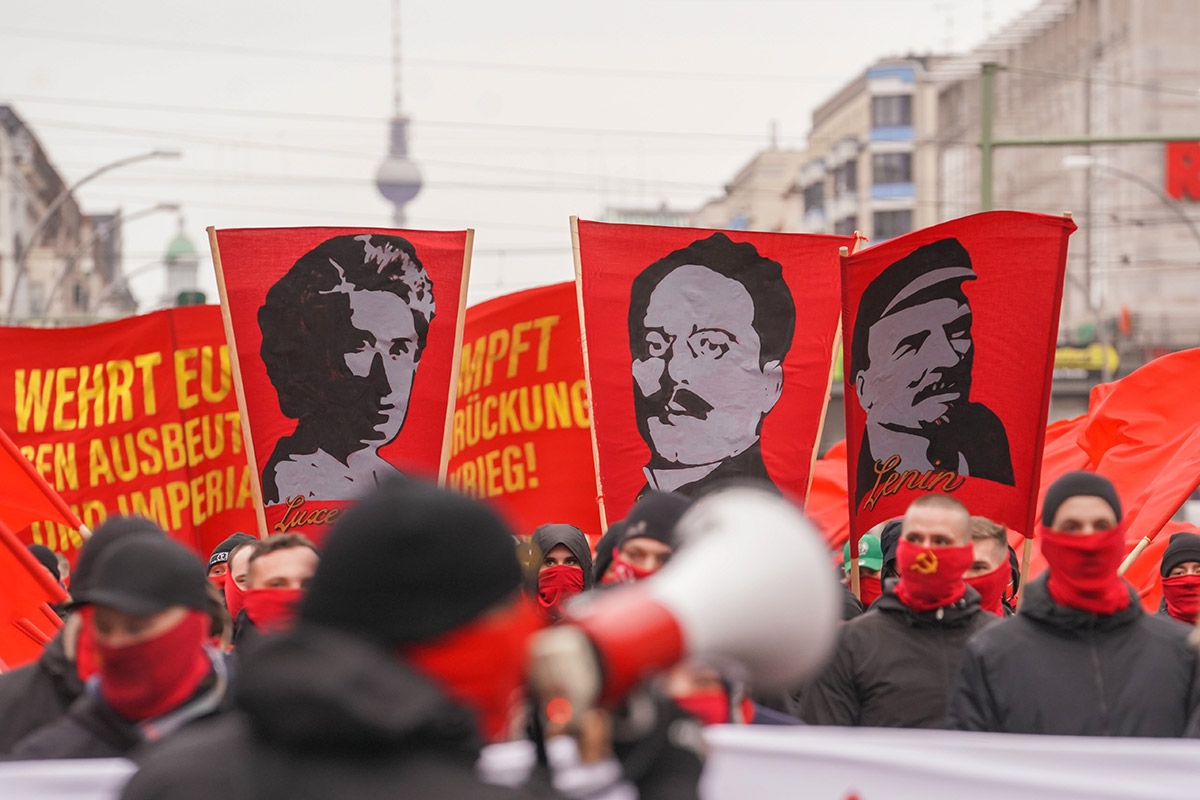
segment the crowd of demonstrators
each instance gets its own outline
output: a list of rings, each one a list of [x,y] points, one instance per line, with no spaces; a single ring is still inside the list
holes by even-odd
[[[969,643],[948,712],[948,726],[960,730],[1039,734],[1181,737],[1200,704],[1200,666],[1195,648],[1188,643],[1189,629],[1172,619],[1144,613],[1135,591],[1117,573],[1125,554],[1121,505],[1110,481],[1094,473],[1076,472],[1061,477],[1046,491],[1038,533],[1048,570],[1025,589],[1019,614],[984,632]]]

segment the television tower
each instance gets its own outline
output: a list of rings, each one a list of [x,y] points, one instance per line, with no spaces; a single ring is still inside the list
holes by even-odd
[[[401,102],[400,8],[401,0],[393,0],[393,63],[394,103],[393,114],[390,124],[390,148],[376,174],[376,185],[381,193],[394,207],[393,220],[396,227],[404,227],[406,219],[404,206],[418,194],[422,184],[420,172],[408,155],[407,134],[408,119],[402,111]]]

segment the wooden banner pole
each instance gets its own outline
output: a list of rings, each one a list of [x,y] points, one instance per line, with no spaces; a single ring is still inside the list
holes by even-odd
[[[1123,576],[1128,569],[1132,565],[1151,543],[1151,537],[1143,537],[1125,559],[1120,566],[1118,570],[1118,575]]]
[[[466,229],[463,266],[461,278],[453,353],[454,353],[450,378],[446,416],[444,426],[444,433],[439,462],[438,479],[438,486],[444,488],[446,484],[448,465],[451,454],[454,415],[456,408],[461,361],[461,355],[465,325],[465,315],[473,248],[474,229]]]
[[[602,533],[607,531],[608,523],[606,505],[601,477],[597,435],[592,400],[592,382],[583,298],[582,271],[578,226],[579,218],[571,215],[570,223],[580,330],[580,339],[583,358],[585,384],[587,389],[589,413],[589,427],[595,476],[596,493]]]
[[[1019,609],[1025,595],[1025,589],[1027,585],[1030,568],[1032,549],[1031,543],[1033,538],[1026,537],[1023,544],[1020,571],[1020,586],[1017,599],[1018,600],[1017,607]]]

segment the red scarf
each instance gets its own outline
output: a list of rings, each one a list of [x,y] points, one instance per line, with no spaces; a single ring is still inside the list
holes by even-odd
[[[633,583],[648,577],[658,570],[640,568],[620,556],[618,550],[614,548],[613,553],[612,564],[600,581],[601,585],[607,585],[625,583]]]
[[[403,647],[400,653],[413,667],[435,681],[452,697],[477,714],[481,732],[487,741],[498,741],[505,732],[510,712],[524,682],[528,638],[541,626],[540,614],[528,603],[520,600],[510,608],[494,613],[487,613],[431,640]]]
[[[1005,591],[1010,583],[1011,571],[1008,563],[1003,563],[992,571],[979,575],[965,578],[965,582],[977,591],[981,597],[981,606],[983,610],[1002,617],[1004,616],[1003,598]]]
[[[860,600],[864,611],[869,609],[872,604],[882,595],[882,583],[881,578],[877,575],[860,575]]]
[[[270,633],[289,629],[293,626],[297,613],[299,603],[305,593],[302,589],[263,588],[245,590],[244,595],[244,607],[249,618],[261,632]]]
[[[240,587],[232,577],[224,583],[224,595],[226,603],[231,619],[235,620],[245,604],[245,590]]]
[[[1039,525],[1042,553],[1050,567],[1046,586],[1053,600],[1060,605],[1098,615],[1110,615],[1128,607],[1132,601],[1126,582],[1116,573],[1124,556],[1124,525],[1104,531],[1082,535],[1062,533]]]
[[[584,587],[584,577],[582,568],[569,565],[557,565],[538,572],[538,603],[550,619],[557,619],[562,610],[562,604],[569,598],[582,592]]]
[[[121,716],[128,720],[139,721],[158,717],[180,706],[191,697],[212,669],[212,664],[202,645],[208,634],[210,618],[205,612],[192,610],[175,626],[153,638],[123,647],[115,648],[96,643],[100,666],[100,692],[106,702]]]
[[[211,575],[207,577],[208,581],[218,589],[223,591],[228,579],[227,572],[219,575]]]
[[[896,595],[904,605],[915,612],[922,613],[954,604],[964,596],[967,587],[962,576],[974,560],[974,551],[972,545],[925,548],[901,539],[897,545],[896,556],[900,579],[894,590]]]
[[[1162,585],[1163,595],[1166,602],[1168,614],[1172,617],[1189,625],[1195,625],[1200,612],[1200,575],[1192,574],[1162,578]]]
[[[730,720],[730,701],[727,692],[722,689],[714,689],[671,698],[675,703],[686,712],[700,720],[704,725],[727,724]],[[747,724],[752,722],[754,715],[754,705],[750,698],[744,698],[740,705],[743,722]]]

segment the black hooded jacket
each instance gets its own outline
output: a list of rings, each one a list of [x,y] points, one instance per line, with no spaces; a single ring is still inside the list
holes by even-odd
[[[238,710],[208,724],[191,727],[146,753],[141,771],[128,784],[123,795],[126,800],[182,800],[284,798],[299,800],[306,798],[434,798],[515,798],[528,796],[518,791],[485,785],[475,777],[474,768],[481,746],[472,714],[449,699],[427,679],[402,664],[399,657],[360,638],[309,624],[294,631],[261,639],[242,664],[235,700]]]
[[[1033,734],[1165,737],[1180,737],[1200,702],[1200,689],[1197,653],[1187,643],[1189,628],[1173,620],[1145,613],[1131,587],[1132,601],[1128,607],[1111,615],[1097,615],[1057,604],[1049,594],[1045,575],[1029,584],[1020,611],[969,642],[948,712],[948,727],[961,730]]]
[[[934,611],[917,613],[905,606],[894,593],[894,582],[890,582],[882,595],[865,614],[842,624],[834,654],[816,679],[799,692],[800,717],[810,724],[873,727],[940,728],[944,722],[946,706],[963,651],[969,637],[995,623],[997,618],[980,610],[979,595],[970,587],[957,603]]]
[[[65,652],[64,635],[64,628],[47,645],[36,662],[0,676],[0,756],[8,754],[16,743],[31,733],[57,720],[65,714],[75,700],[82,694],[84,686],[78,675],[75,663]]]

